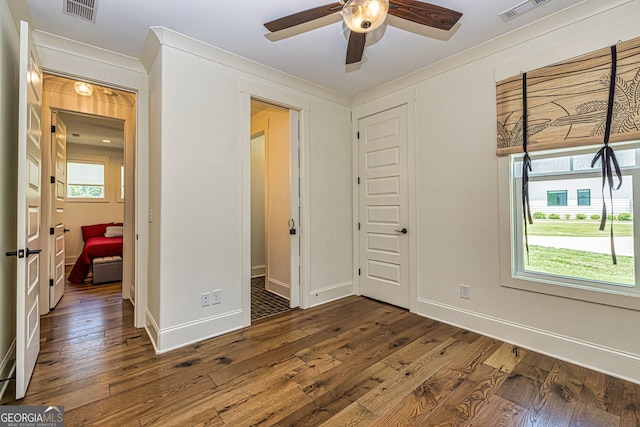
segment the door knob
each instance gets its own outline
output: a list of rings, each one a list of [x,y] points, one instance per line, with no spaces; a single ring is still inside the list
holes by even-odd
[[[24,249],[20,249],[16,251],[10,251],[5,253],[6,256],[16,256],[19,258],[24,258],[25,253]]]
[[[42,250],[40,249],[30,250],[28,247],[26,250],[26,257],[28,257],[33,254],[39,254]]]
[[[404,234],[407,234],[408,232],[407,228],[403,228],[400,230],[395,230],[396,232]]]
[[[63,231],[65,233],[70,232],[70,229],[68,229],[64,228]]]

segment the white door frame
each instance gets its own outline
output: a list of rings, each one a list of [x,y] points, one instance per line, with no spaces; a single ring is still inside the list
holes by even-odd
[[[416,164],[415,162],[417,149],[416,136],[416,109],[417,89],[405,89],[390,95],[353,108],[352,113],[352,124],[353,194],[353,240],[354,290],[357,295],[361,295],[359,275],[360,243],[359,232],[357,225],[360,213],[358,176],[359,168],[359,141],[357,137],[359,120],[372,115],[406,104],[407,108],[407,145],[408,167],[407,171],[409,228],[410,232],[407,236],[409,240],[409,290],[410,294],[409,307],[411,312],[416,312],[418,295],[417,290],[417,244],[419,230],[417,224]]]
[[[299,297],[299,307],[308,308],[310,304],[309,237],[308,231],[309,217],[309,203],[306,196],[309,192],[308,162],[309,120],[310,102],[305,99],[280,90],[274,87],[244,79],[241,82],[242,129],[241,133],[242,159],[242,186],[243,190],[241,212],[243,212],[242,225],[242,260],[241,265],[243,326],[251,326],[251,298],[250,294],[251,274],[251,193],[250,185],[251,181],[250,155],[251,125],[251,99],[255,99],[286,108],[298,111],[300,124],[299,135],[300,165],[300,223],[296,226],[299,234],[300,266],[299,282],[297,286],[293,283],[291,289],[291,302],[294,303],[294,298]]]
[[[134,176],[134,199],[130,200],[134,207],[135,217],[133,226],[135,238],[133,248],[135,256],[134,275],[135,285],[134,326],[140,328],[145,327],[147,307],[148,225],[147,219],[148,203],[148,120],[149,116],[148,77],[146,73],[142,73],[126,60],[117,55],[106,52],[95,52],[91,55],[82,56],[73,53],[74,48],[87,49],[83,46],[65,46],[61,50],[47,45],[41,47],[36,40],[41,55],[42,67],[45,73],[71,78],[81,79],[101,85],[136,93],[136,123],[133,170]],[[105,55],[106,58],[99,58],[94,54]]]

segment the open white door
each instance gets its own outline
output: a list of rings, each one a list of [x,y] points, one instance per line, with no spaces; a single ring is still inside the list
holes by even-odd
[[[38,306],[40,283],[39,271],[41,240],[40,226],[41,204],[41,125],[42,75],[34,45],[30,37],[28,23],[22,21],[20,25],[20,44],[18,146],[17,213],[17,292],[16,353],[16,399],[24,398],[39,352],[40,335],[39,310]]]
[[[50,276],[52,281],[49,290],[49,308],[53,310],[64,294],[65,286],[65,241],[64,237],[65,231],[64,219],[65,207],[66,179],[66,126],[57,113],[53,111],[51,120],[52,126],[52,151],[54,159],[53,174],[55,183],[53,191],[53,204],[51,225],[53,223],[52,247]]]

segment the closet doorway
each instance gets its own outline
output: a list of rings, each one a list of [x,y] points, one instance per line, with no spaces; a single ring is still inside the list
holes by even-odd
[[[298,292],[299,270],[299,236],[298,232],[299,202],[298,192],[294,190],[298,183],[297,146],[297,138],[293,138],[292,123],[297,126],[297,112],[273,104],[251,99],[251,106],[251,321],[256,320],[286,311],[298,306],[299,296],[293,293]]]

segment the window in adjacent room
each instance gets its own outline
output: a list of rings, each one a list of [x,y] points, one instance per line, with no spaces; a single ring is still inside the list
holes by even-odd
[[[104,163],[100,162],[78,161],[75,160],[67,162],[67,199],[105,199],[105,167]]]
[[[590,206],[591,204],[591,190],[589,189],[578,189],[577,192],[577,205],[580,206]]]
[[[547,206],[567,206],[567,190],[556,190],[554,191],[547,191]]]
[[[635,253],[636,232],[634,212],[638,212],[633,187],[640,181],[640,149],[624,145],[616,147],[615,153],[623,174],[622,187],[613,193],[612,202],[607,187],[604,201],[606,205],[608,220],[604,231],[599,230],[603,201],[601,167],[599,163],[592,168],[591,161],[598,148],[584,149],[565,149],[531,153],[532,167],[529,184],[530,207],[534,217],[534,223],[527,226],[529,250],[527,254],[524,238],[521,187],[522,155],[511,155],[512,199],[512,273],[514,278],[585,289],[597,289],[609,292],[640,294],[636,279],[637,269]],[[610,227],[613,221],[617,265],[613,264],[611,254]],[[599,197],[590,198],[593,192]]]

